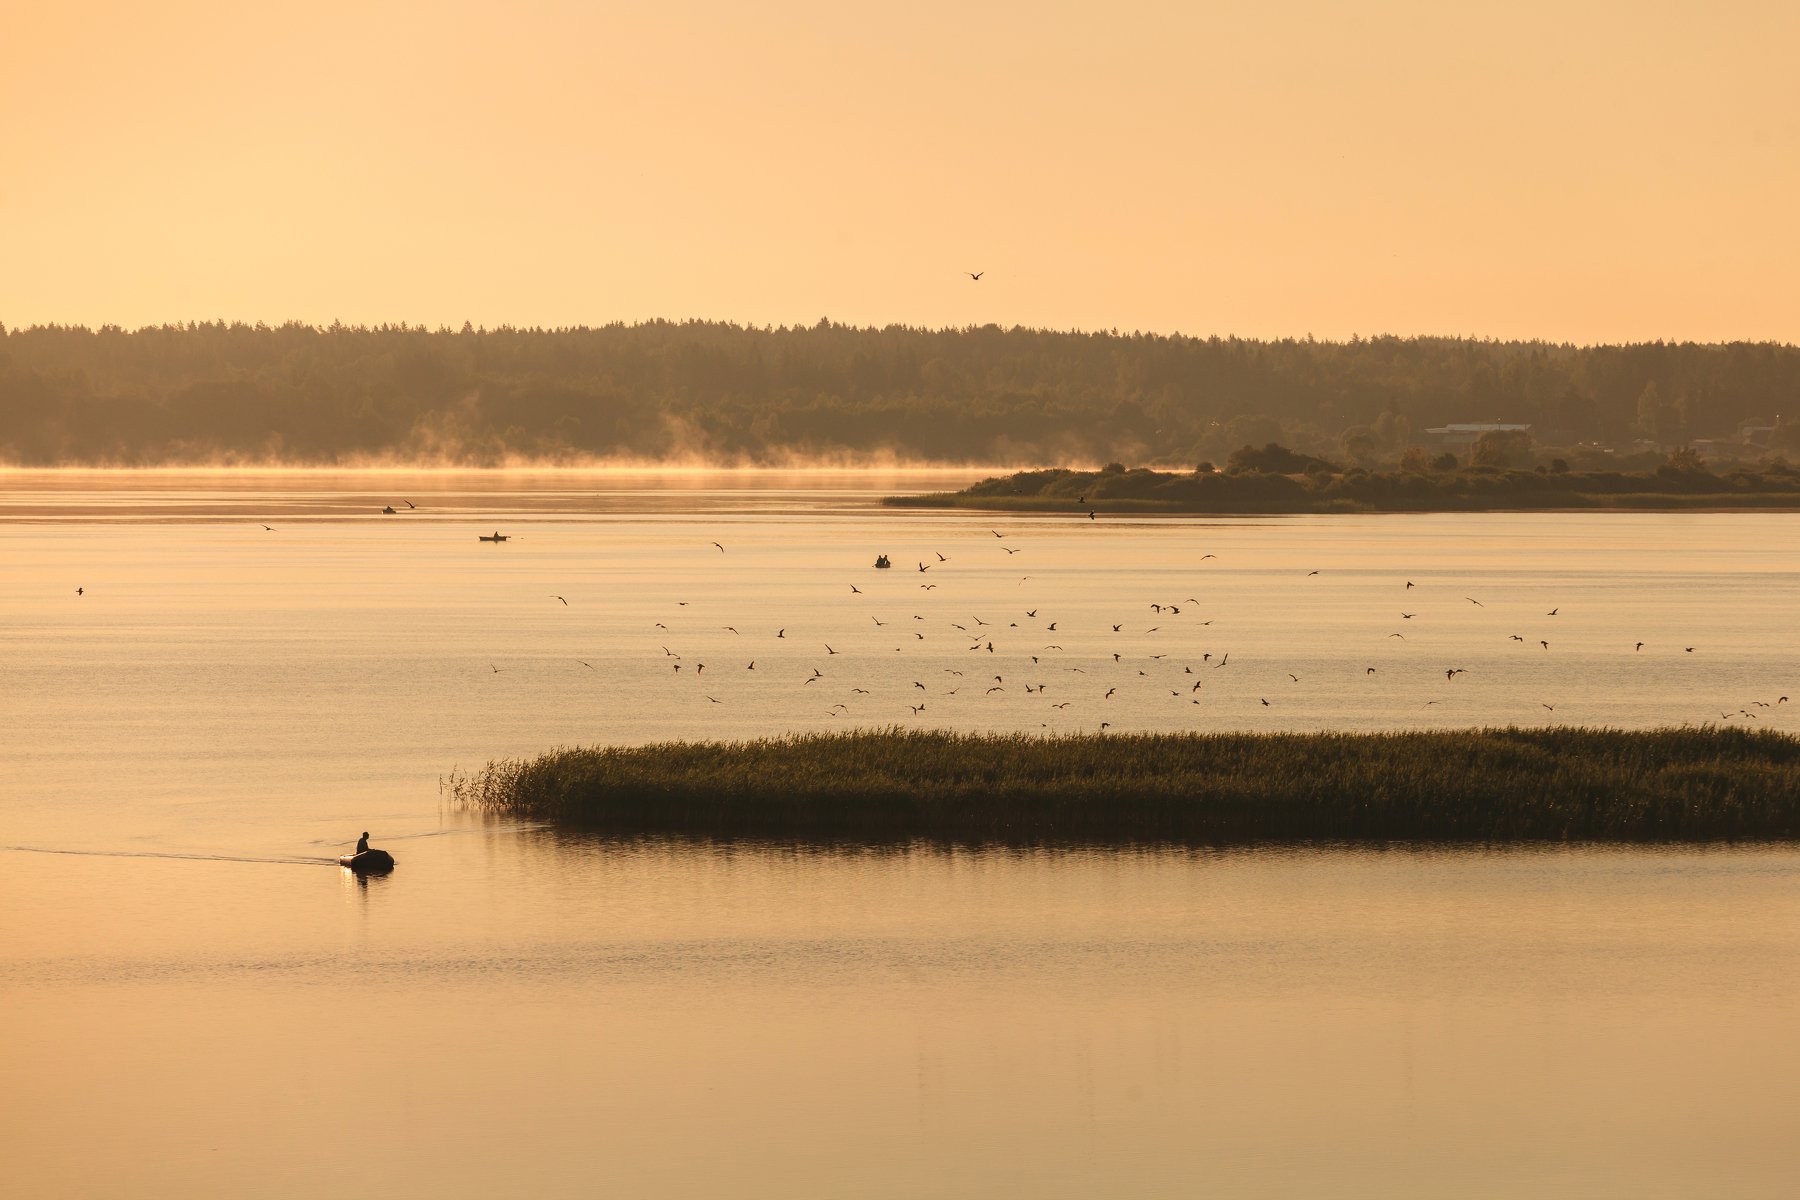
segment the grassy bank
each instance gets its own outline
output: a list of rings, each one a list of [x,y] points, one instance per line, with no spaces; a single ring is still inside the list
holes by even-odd
[[[1708,509],[1785,510],[1800,508],[1800,472],[1775,464],[1762,471],[1736,470],[1720,476],[1700,466],[1641,472],[1546,472],[1475,467],[1428,471],[1375,472],[1339,469],[1313,459],[1310,469],[1290,472],[1256,469],[1175,473],[1113,466],[1101,471],[1035,470],[986,479],[959,492],[889,497],[883,503],[898,507],[1052,512],[1257,514],[1616,509],[1682,510]]]
[[[1685,728],[1635,732],[1557,728],[1383,734],[990,736],[890,730],[728,743],[673,743],[643,747],[566,749],[447,778],[443,786],[457,802],[491,812],[612,833],[659,833],[701,836],[1028,843],[1497,842],[1535,840],[1650,842],[1781,839],[1800,837],[1800,738],[1728,728]]]

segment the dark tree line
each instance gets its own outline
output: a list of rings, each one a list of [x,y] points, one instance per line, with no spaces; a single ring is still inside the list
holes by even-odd
[[[209,323],[127,329],[48,326],[0,332],[0,461],[35,464],[273,461],[329,464],[388,458],[474,464],[530,459],[702,457],[720,463],[882,455],[941,462],[1122,461],[1190,465],[1271,440],[1332,457],[1395,454],[1429,426],[1468,421],[1529,422],[1540,445],[1732,437],[1743,420],[1766,424],[1800,409],[1800,347],[1763,343],[1578,346],[1440,338],[1273,341],[995,328],[746,327],[718,322],[659,322],[576,329],[446,329]]]

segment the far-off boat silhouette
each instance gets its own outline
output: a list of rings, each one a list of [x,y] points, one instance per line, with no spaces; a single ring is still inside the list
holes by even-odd
[[[497,531],[491,535],[478,535],[478,540],[485,542],[492,542],[497,543],[507,541],[510,535],[503,535]]]
[[[878,569],[887,569],[891,567],[891,563],[887,555],[880,554],[874,564],[874,567]]]

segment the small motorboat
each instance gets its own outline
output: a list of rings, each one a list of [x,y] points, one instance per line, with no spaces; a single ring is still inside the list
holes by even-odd
[[[391,854],[384,850],[371,848],[359,852],[342,856],[338,859],[339,865],[357,874],[383,874],[393,869],[396,864]]]
[[[496,531],[493,535],[478,535],[478,540],[485,542],[491,542],[496,543],[508,541],[509,535],[503,535]]]

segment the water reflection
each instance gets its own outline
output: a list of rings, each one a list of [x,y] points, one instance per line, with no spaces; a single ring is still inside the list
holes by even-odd
[[[378,1142],[390,1170],[432,1195],[591,1195],[597,1179],[632,1195],[1161,1195],[1197,1192],[1370,1196],[1781,1193],[1800,1159],[1774,1113],[1800,1103],[1800,1056],[1787,1030],[1800,982],[1800,853],[1789,848],[1436,850],[973,849],[925,845],[832,847],[589,837],[469,817],[407,841],[403,872],[362,880],[340,870],[341,905],[320,891],[322,875],[247,863],[10,855],[5,984],[14,1026],[31,1032],[0,1047],[7,1071],[40,1083],[0,1104],[31,1152],[10,1159],[26,1192],[168,1195],[259,1190],[299,1138]],[[37,1132],[77,1111],[111,1129],[105,1153],[67,1154]],[[396,1088],[357,1093],[353,1115],[327,1103],[347,1060],[379,1062]],[[196,1126],[229,1133],[233,1159],[172,1153]],[[102,898],[129,894],[156,922],[101,921]],[[470,1107],[483,1111],[483,1138],[466,1135]]]

